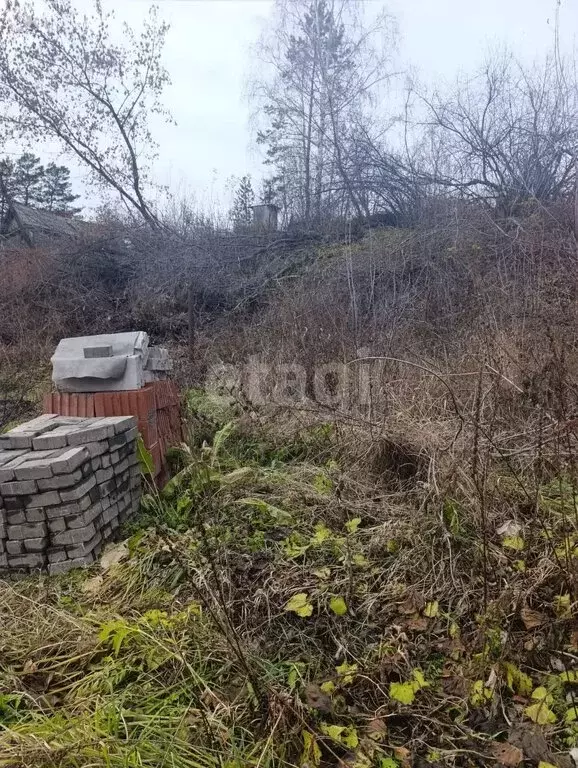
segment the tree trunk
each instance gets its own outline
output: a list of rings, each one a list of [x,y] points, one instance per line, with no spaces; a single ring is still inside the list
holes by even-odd
[[[194,360],[195,354],[196,332],[196,316],[195,307],[194,286],[192,280],[189,284],[188,293],[188,338],[189,358],[192,363]]]

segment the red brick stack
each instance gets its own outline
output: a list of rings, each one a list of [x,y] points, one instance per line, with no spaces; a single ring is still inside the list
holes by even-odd
[[[98,417],[119,416],[134,416],[137,420],[139,431],[147,448],[152,454],[155,467],[155,480],[158,486],[162,486],[167,480],[167,471],[166,456],[167,449],[181,442],[183,438],[180,414],[179,392],[174,382],[167,380],[158,380],[145,385],[142,389],[134,390],[88,393],[69,393],[55,392],[44,395],[44,413],[52,413],[64,416]]]

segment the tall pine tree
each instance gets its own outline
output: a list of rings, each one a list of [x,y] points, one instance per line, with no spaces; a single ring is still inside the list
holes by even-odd
[[[70,178],[70,172],[68,168],[64,166],[58,166],[53,163],[46,165],[42,181],[42,207],[47,210],[59,213],[77,213],[80,209],[71,207],[72,203],[80,197],[72,193]]]
[[[14,167],[12,185],[12,196],[19,201],[27,205],[41,205],[43,201],[43,187],[42,182],[44,174],[44,168],[41,163],[39,158],[28,152],[24,152],[17,160]]]
[[[367,203],[355,173],[351,150],[375,86],[387,78],[386,53],[377,53],[371,40],[383,32],[390,36],[388,18],[380,15],[371,28],[364,27],[362,14],[354,0],[276,0],[279,11],[277,24],[264,40],[261,47],[261,58],[269,65],[264,78],[256,82],[254,90],[264,123],[256,138],[266,151],[266,163],[272,166],[279,181],[278,187],[290,217],[307,224],[315,224],[330,216],[350,214],[367,215]]]
[[[235,229],[241,229],[251,226],[253,219],[253,214],[252,207],[255,203],[255,197],[250,176],[246,175],[240,179],[235,195],[232,207],[230,211],[230,218]]]
[[[42,166],[40,159],[31,153],[24,153],[14,162],[9,158],[0,159],[0,221],[6,215],[9,203],[13,200],[34,207],[59,213],[77,213],[82,209],[72,207],[72,203],[80,197],[73,193],[70,181],[70,172],[67,167],[49,163],[46,167]]]

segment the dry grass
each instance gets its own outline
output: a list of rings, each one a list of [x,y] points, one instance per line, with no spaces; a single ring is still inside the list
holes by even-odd
[[[225,423],[231,403],[191,396],[192,448],[177,457],[181,469],[162,495],[147,497],[125,561],[106,570],[6,584],[1,591],[0,766],[288,766],[493,765],[498,749],[518,748],[529,763],[539,760],[570,768],[568,750],[576,744],[572,675],[578,656],[575,626],[578,527],[572,463],[560,448],[546,460],[555,429],[549,425],[523,453],[503,454],[514,441],[492,426],[500,402],[495,391],[465,419],[460,442],[434,449],[422,423],[402,442],[369,439],[359,424],[284,420],[280,438],[279,411],[272,422],[262,416]],[[409,478],[405,469],[408,453],[420,457],[420,474]],[[211,446],[199,447],[209,428],[214,434]],[[289,610],[297,594],[305,615]],[[574,451],[574,436],[565,434],[566,450]]]

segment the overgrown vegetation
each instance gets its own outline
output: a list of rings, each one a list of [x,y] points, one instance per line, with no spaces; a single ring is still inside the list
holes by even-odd
[[[48,33],[24,4],[7,10],[1,21],[27,33],[13,36],[0,61],[0,79],[26,130],[60,138],[141,216],[140,224],[108,208],[86,242],[61,242],[44,249],[6,249],[0,255],[0,431],[33,414],[50,377],[46,363],[59,337],[139,328],[171,347],[188,430],[187,443],[171,449],[172,478],[163,491],[147,493],[139,515],[97,567],[60,577],[3,582],[0,586],[0,766],[12,768],[150,767],[193,768],[405,768],[486,766],[575,768],[578,752],[578,470],[577,249],[575,80],[559,53],[531,69],[506,56],[488,61],[479,75],[438,94],[411,86],[401,123],[374,109],[391,67],[375,47],[374,32],[396,40],[391,20],[381,17],[367,30],[354,2],[283,2],[261,48],[273,80],[255,85],[262,142],[273,174],[263,183],[263,202],[280,204],[283,232],[256,232],[251,226],[252,184],[243,176],[228,228],[201,215],[185,200],[164,214],[149,207],[137,147],[151,146],[147,122],[168,79],[159,57],[167,27],[153,14],[139,43],[111,49],[102,10],[79,26],[73,5],[48,1]],[[111,119],[113,134],[134,117],[118,158],[87,115]],[[52,118],[54,84],[74,130],[64,135]],[[386,141],[398,131],[405,147]],[[79,61],[87,83],[75,79]],[[125,68],[137,50],[136,70]]]
[[[572,434],[540,429],[536,454],[515,451],[494,428],[500,398],[495,390],[478,403],[464,428],[475,441],[475,453],[466,463],[430,453],[426,480],[383,488],[371,459],[378,448],[359,427],[326,422],[291,422],[246,415],[234,402],[192,392],[189,402],[192,441],[173,456],[177,472],[162,493],[148,493],[127,542],[90,571],[1,585],[0,766],[339,766],[507,765],[548,763],[569,768],[578,733],[576,701],[578,638],[575,625],[578,528]]]

